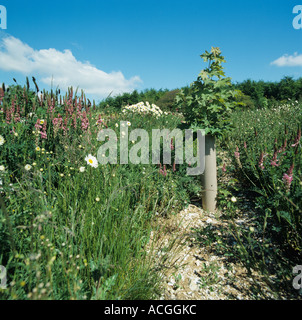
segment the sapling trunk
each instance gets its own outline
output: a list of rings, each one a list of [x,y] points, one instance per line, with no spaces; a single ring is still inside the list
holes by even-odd
[[[215,136],[210,135],[206,135],[205,140],[205,172],[201,175],[202,191],[202,203],[203,209],[212,212],[216,210],[217,183],[216,157],[216,153]]]

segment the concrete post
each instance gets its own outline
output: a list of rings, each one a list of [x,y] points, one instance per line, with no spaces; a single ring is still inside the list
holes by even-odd
[[[216,155],[215,136],[210,135],[205,135],[205,172],[201,175],[202,191],[202,201],[203,209],[212,212],[216,210],[217,183]]]

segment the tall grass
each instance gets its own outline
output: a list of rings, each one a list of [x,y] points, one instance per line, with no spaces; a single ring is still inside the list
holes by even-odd
[[[98,131],[107,127],[117,130],[115,124],[122,120],[130,121],[133,128],[143,128],[149,131],[153,128],[173,128],[182,121],[178,116],[166,115],[159,118],[139,115],[105,114],[89,105],[84,94],[79,97],[71,90],[63,98],[57,93],[36,94],[27,87],[13,87],[1,97],[0,114],[0,134],[2,138],[0,160],[1,197],[0,218],[0,264],[6,267],[9,287],[0,292],[1,299],[151,299],[158,296],[160,289],[159,261],[152,252],[146,250],[153,228],[153,222],[157,215],[166,215],[180,210],[189,198],[189,190],[185,188],[194,180],[181,179],[180,167],[176,171],[171,167],[166,167],[166,174],[161,174],[156,165],[111,165],[92,167],[84,159],[89,154],[96,156],[99,144],[96,138]]]

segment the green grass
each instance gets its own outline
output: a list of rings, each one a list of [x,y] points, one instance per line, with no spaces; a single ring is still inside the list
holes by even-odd
[[[195,183],[192,177],[182,177],[185,167],[172,171],[172,166],[167,166],[167,176],[160,175],[158,165],[121,165],[117,164],[99,165],[96,169],[86,163],[85,158],[89,153],[96,156],[100,143],[96,138],[99,130],[107,126],[119,133],[119,129],[114,125],[122,120],[131,121],[130,129],[143,128],[151,134],[152,128],[175,128],[180,122],[182,118],[170,114],[159,117],[116,113],[105,114],[98,110],[91,112],[86,107],[89,126],[87,130],[81,126],[86,115],[78,109],[77,104],[81,98],[74,98],[71,91],[60,106],[58,98],[54,103],[55,109],[51,110],[51,95],[46,95],[45,100],[41,101],[28,90],[24,92],[33,99],[25,99],[18,88],[11,94],[6,93],[0,118],[0,134],[6,141],[1,145],[0,164],[6,169],[0,172],[0,177],[2,181],[0,215],[0,265],[6,266],[8,289],[0,291],[0,299],[114,299],[152,299],[159,296],[161,283],[160,260],[156,260],[152,251],[147,253],[146,248],[149,242],[151,230],[157,230],[154,221],[158,215],[167,215],[178,212],[190,198],[196,188],[191,190]],[[47,139],[43,139],[39,132],[44,128],[37,128],[38,118],[46,121]],[[68,130],[64,131],[63,127],[55,127],[53,120],[61,114]],[[25,104],[26,108],[11,111],[14,105]],[[96,126],[99,115],[104,119],[105,125]],[[16,111],[20,113],[21,122],[13,118]],[[12,113],[11,120],[7,121],[8,113]],[[29,115],[34,110],[34,116]]]

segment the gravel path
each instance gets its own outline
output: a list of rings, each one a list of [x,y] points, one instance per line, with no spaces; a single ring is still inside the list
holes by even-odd
[[[194,229],[200,230],[206,228],[216,230],[217,234],[221,233],[221,230],[227,230],[227,222],[220,218],[220,214],[209,213],[194,205],[189,205],[189,207],[178,214],[168,218],[160,218],[159,225],[162,225],[164,232],[159,233],[163,235],[155,241],[155,251],[159,257],[163,278],[163,293],[160,299],[167,300],[247,300],[264,299],[268,300],[273,299],[286,299],[282,294],[276,295],[263,280],[262,276],[256,272],[249,274],[247,270],[240,262],[218,254],[215,250],[217,243],[212,242],[205,246],[201,246],[196,239],[196,233]],[[244,218],[237,221],[238,224],[245,223]]]

